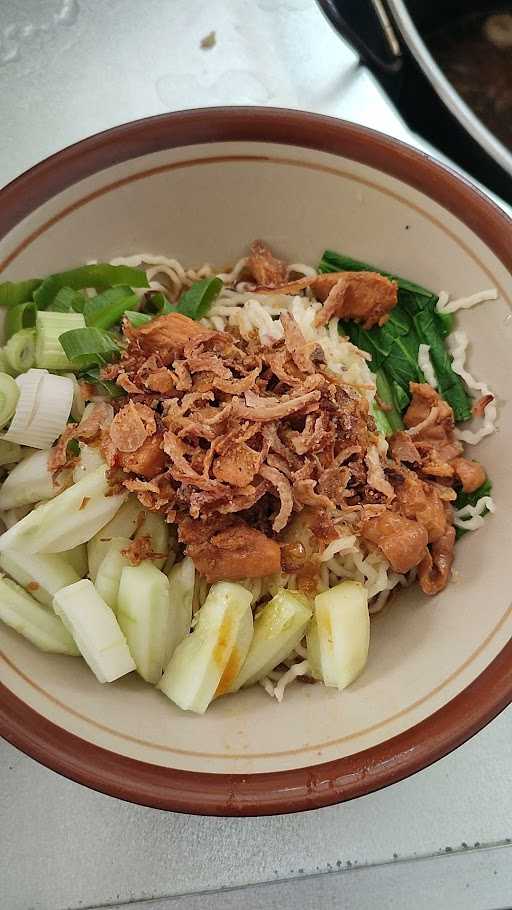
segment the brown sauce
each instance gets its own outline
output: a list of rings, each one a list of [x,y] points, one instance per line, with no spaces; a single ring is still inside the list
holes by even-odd
[[[471,14],[449,24],[427,37],[429,49],[446,76],[463,99],[489,130],[505,145],[512,149],[512,2],[496,8],[493,13]]]

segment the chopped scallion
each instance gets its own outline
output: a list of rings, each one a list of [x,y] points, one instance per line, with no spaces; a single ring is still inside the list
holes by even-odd
[[[164,315],[173,312],[174,308],[166,298],[162,292],[156,291],[149,291],[144,296],[144,310],[153,315]]]
[[[85,295],[81,292],[69,287],[64,287],[59,290],[54,299],[47,309],[51,311],[60,312],[75,312],[82,313],[87,299]]]
[[[203,318],[208,312],[211,305],[220,292],[223,286],[222,280],[217,277],[209,277],[196,282],[181,296],[175,311],[187,316],[195,320]]]
[[[67,357],[76,367],[84,369],[93,366],[99,365],[101,366],[115,358],[120,352],[120,348],[109,333],[96,327],[86,327],[71,330],[63,333],[59,339]]]
[[[0,373],[0,428],[4,427],[14,414],[20,393],[18,386],[13,378],[9,375],[5,373]]]
[[[36,323],[37,336],[36,341],[36,362],[38,367],[51,370],[62,370],[69,369],[71,364],[59,339],[61,335],[72,330],[79,330],[84,327],[85,321],[82,314],[74,312],[64,312],[38,311]]]
[[[0,284],[0,306],[6,307],[10,308],[20,304],[31,300],[34,292],[42,283],[42,279],[30,279],[17,282],[8,281]]]
[[[119,322],[127,309],[133,310],[138,304],[137,297],[129,287],[122,286],[110,288],[96,296],[87,300],[83,309],[86,325],[107,330]]]
[[[35,358],[35,353],[36,333],[34,329],[23,329],[12,336],[7,343],[4,349],[5,354],[9,364],[16,374],[24,373],[34,366]]]
[[[134,311],[127,310],[124,314],[125,318],[127,318],[131,325],[137,328],[144,324],[151,321],[153,317],[145,313]]]
[[[7,311],[4,326],[4,335],[6,340],[19,331],[26,328],[32,328],[35,326],[37,309],[34,301],[28,301],[12,307]]]
[[[148,287],[148,281],[144,270],[123,266],[114,266],[107,263],[98,263],[83,266],[61,273],[51,275],[44,279],[40,285],[34,292],[34,299],[39,309],[46,309],[54,300],[59,290],[65,286],[78,291],[85,288],[106,288],[119,285],[127,285],[131,287]]]

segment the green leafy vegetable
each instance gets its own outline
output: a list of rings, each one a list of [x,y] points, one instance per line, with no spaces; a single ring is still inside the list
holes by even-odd
[[[120,285],[127,285],[131,287],[149,287],[146,273],[142,270],[124,266],[114,266],[107,263],[99,263],[92,265],[86,265],[61,273],[57,273],[45,278],[34,292],[33,297],[39,309],[46,309],[54,300],[60,288],[66,287],[76,290],[92,287],[97,288],[107,288]]]
[[[9,308],[31,300],[34,292],[42,283],[42,279],[30,279],[17,282],[8,281],[0,284],[0,305]]]
[[[492,483],[490,479],[486,478],[482,485],[475,491],[471,493],[467,493],[462,490],[458,493],[454,509],[459,510],[468,505],[475,506],[482,497],[491,495],[492,489]],[[458,539],[466,533],[467,533],[467,529],[456,527],[456,538]],[[485,515],[489,512],[486,508],[481,515]]]
[[[318,269],[321,273],[340,271],[368,271],[377,272],[382,275],[396,281],[400,289],[412,292],[412,294],[428,297],[432,297],[432,292],[413,282],[366,263],[327,249],[323,254]]]
[[[384,325],[366,330],[353,321],[339,321],[339,331],[350,338],[353,344],[371,354],[370,368],[376,373],[383,372],[391,388],[394,406],[399,413],[403,413],[410,401],[409,382],[425,382],[425,378],[418,364],[418,350],[421,343],[429,346],[431,359],[440,393],[452,407],[456,421],[465,421],[471,418],[471,404],[461,379],[453,370],[451,360],[443,340],[453,327],[453,315],[436,313],[437,296],[430,291],[412,282],[354,259],[326,250],[319,265],[320,272],[345,271],[377,271],[381,274],[396,281],[398,288],[398,301]]]
[[[83,311],[87,325],[105,329],[110,328],[119,322],[127,309],[133,310],[138,304],[138,300],[131,288],[124,286],[109,288],[102,293],[86,301]]]
[[[453,408],[455,420],[460,421],[470,420],[472,414],[470,401],[461,378],[453,371],[450,357],[444,345],[443,339],[439,332],[434,310],[429,308],[423,310],[414,316],[414,324],[422,343],[430,345],[430,357],[438,383],[439,391],[443,397]]]
[[[379,369],[376,373],[376,378],[377,396],[383,404],[388,406],[390,410],[385,412],[386,420],[392,432],[403,429],[403,425],[400,414],[401,410],[397,405],[393,390],[383,369]]]
[[[6,341],[18,331],[27,328],[32,328],[35,326],[37,309],[34,301],[26,301],[10,308],[7,312],[4,324],[4,333]]]
[[[98,388],[99,392],[104,394],[112,398],[116,398],[121,397],[127,393],[118,385],[114,381],[102,379],[101,376],[101,368],[97,366],[95,367],[91,367],[81,372],[78,378],[94,385]]]
[[[59,341],[68,359],[75,367],[86,368],[96,365],[104,365],[117,357],[120,353],[120,348],[109,333],[96,327],[87,327],[67,331],[60,335]]]
[[[146,323],[151,322],[153,317],[145,313],[134,311],[126,310],[124,315],[133,326],[137,328]]]
[[[378,404],[374,401],[371,406],[371,413],[375,421],[377,431],[387,437],[391,436],[393,432],[386,412],[381,409]]]
[[[181,297],[175,311],[196,320],[203,318],[208,312],[211,305],[220,292],[223,286],[222,280],[217,277],[203,279],[194,283]]]
[[[87,298],[84,293],[69,287],[64,287],[59,290],[51,304],[46,308],[50,311],[63,312],[74,312],[83,313],[84,308]]]

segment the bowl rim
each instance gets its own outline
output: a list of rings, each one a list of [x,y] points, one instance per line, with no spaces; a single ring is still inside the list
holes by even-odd
[[[425,768],[472,737],[512,701],[512,639],[494,659],[462,692],[420,723],[369,749],[323,764],[283,771],[248,774],[221,774],[178,770],[129,758],[86,741],[45,718],[0,683],[0,734],[9,742],[44,765],[81,784],[123,800],[161,809],[204,815],[247,816],[278,814],[319,808],[373,792]],[[373,167],[425,193],[473,230],[512,273],[512,220],[486,194],[449,167],[399,141],[364,127],[322,115],[276,108],[226,107],[167,113],[117,126],[71,145],[31,168],[0,190],[0,240],[27,215],[57,193],[110,166],[157,151],[206,143],[238,141],[264,142],[331,153]]]

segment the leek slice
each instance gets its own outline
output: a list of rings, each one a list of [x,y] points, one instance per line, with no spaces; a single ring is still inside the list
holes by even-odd
[[[176,649],[158,686],[164,694],[181,708],[203,714],[213,699],[227,692],[238,675],[248,653],[253,633],[253,623],[251,607],[251,593],[239,584],[228,582],[220,582],[213,585],[199,614],[198,622],[192,633],[186,637]]]
[[[20,393],[19,387],[13,378],[6,373],[2,372],[0,374],[0,428],[4,427],[12,417],[15,412]]]
[[[61,588],[79,581],[79,576],[65,559],[57,554],[29,554],[10,550],[0,553],[0,568],[25,589],[37,600],[43,605],[51,608],[54,596]]]
[[[111,682],[135,669],[135,664],[128,648],[126,640],[112,611],[97,593],[91,581],[84,579],[60,590],[55,596],[53,605],[55,613],[59,616],[77,644],[79,650],[100,683]]]
[[[10,549],[21,550],[28,553],[52,553],[65,551],[85,542],[105,526],[119,509],[125,498],[126,494],[109,495],[109,485],[106,475],[106,467],[102,466],[51,500],[39,506],[0,537],[0,552]]]
[[[95,581],[95,586],[97,591],[114,612],[117,612],[117,608],[119,588],[123,569],[130,566],[128,558],[122,554],[122,550],[126,549],[131,543],[130,539],[125,537],[114,537],[109,543],[107,551],[97,570]]]
[[[45,370],[33,369],[15,379],[21,392],[10,427],[4,437],[5,439],[35,448],[47,449],[65,429],[70,412],[73,398],[73,385],[70,379],[49,373]]]
[[[49,451],[35,451],[14,467],[4,481],[0,490],[0,510],[6,510],[50,499],[57,495],[62,489],[62,483],[54,483],[48,467]]]
[[[169,582],[167,577],[147,560],[136,567],[130,566],[122,570],[117,601],[118,605],[117,614],[118,622],[126,637],[130,651],[135,661],[139,675],[150,683],[156,684],[161,678],[168,649],[170,622]]]
[[[292,653],[303,637],[312,614],[312,610],[305,597],[295,592],[282,589],[260,611],[254,620],[254,633],[249,652],[240,672],[231,687],[231,691],[236,691],[243,686],[250,686],[264,677]]]
[[[53,613],[44,608],[16,583],[0,576],[0,619],[9,626],[24,637],[41,650],[48,652],[77,656],[79,652],[73,640],[58,617]]]
[[[318,647],[321,676],[325,685],[344,689],[360,674],[366,663],[369,645],[370,628],[367,591],[361,583],[347,580],[316,596],[314,609],[318,639]],[[313,631],[313,662],[318,659],[315,655],[315,631]]]

